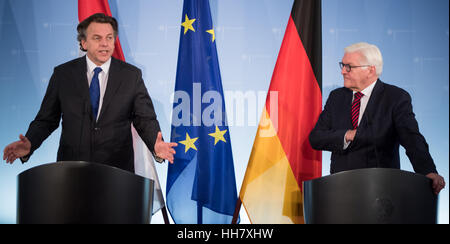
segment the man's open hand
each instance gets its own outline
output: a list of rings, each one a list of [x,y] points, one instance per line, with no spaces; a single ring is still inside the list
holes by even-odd
[[[5,147],[4,151],[3,160],[6,160],[6,163],[11,163],[11,164],[18,158],[25,156],[29,154],[31,149],[31,142],[26,137],[21,134],[19,136],[20,140],[12,143]]]
[[[173,163],[174,159],[175,150],[172,148],[175,147],[179,145],[176,143],[167,143],[162,140],[162,136],[161,132],[159,132],[155,143],[154,150],[157,157],[167,160],[171,163]]]

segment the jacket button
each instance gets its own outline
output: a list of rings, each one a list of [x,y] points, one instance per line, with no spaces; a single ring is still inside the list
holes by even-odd
[[[94,128],[95,131],[99,131],[101,129],[97,127]]]

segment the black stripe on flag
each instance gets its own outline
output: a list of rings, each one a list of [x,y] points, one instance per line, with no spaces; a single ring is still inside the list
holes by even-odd
[[[321,0],[295,0],[291,13],[291,16],[296,26],[299,35],[307,54],[313,69],[316,79],[322,92],[322,29],[321,6]]]

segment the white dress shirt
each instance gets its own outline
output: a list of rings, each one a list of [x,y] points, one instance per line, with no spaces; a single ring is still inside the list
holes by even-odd
[[[102,108],[103,98],[106,90],[108,77],[109,75],[109,70],[111,62],[111,58],[101,66],[98,66],[93,62],[91,61],[87,55],[86,54],[87,66],[87,76],[89,88],[94,74],[94,68],[99,67],[103,70],[99,73],[99,81],[100,91],[99,108],[96,120],[98,120]]]
[[[377,81],[373,82],[373,83],[363,90],[361,92],[364,96],[361,97],[360,102],[360,109],[358,121],[358,127],[360,123],[369,100],[372,92]],[[345,139],[345,134],[344,137],[344,151],[350,145],[351,141],[347,142]],[[353,101],[355,96],[354,95],[358,92],[354,91],[353,90],[353,94],[352,103]]]

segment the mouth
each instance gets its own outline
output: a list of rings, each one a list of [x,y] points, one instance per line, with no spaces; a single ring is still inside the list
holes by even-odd
[[[102,55],[108,55],[109,51],[107,50],[101,50],[98,52]]]

